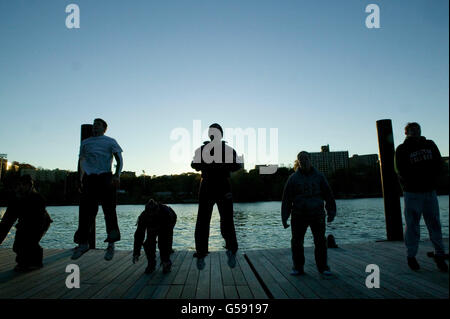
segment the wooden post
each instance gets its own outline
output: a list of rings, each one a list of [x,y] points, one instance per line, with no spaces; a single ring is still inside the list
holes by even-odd
[[[93,134],[92,130],[93,126],[92,124],[85,124],[81,125],[81,140],[80,142],[87,138],[91,137]],[[95,249],[96,247],[96,228],[95,219],[94,219],[92,227],[90,230],[89,237],[88,241],[90,249]]]
[[[400,200],[400,195],[398,191],[399,187],[398,180],[394,167],[394,156],[395,152],[393,136],[392,123],[390,119],[383,119],[376,122],[378,137],[382,189],[384,202],[387,237],[387,241],[399,241],[403,240],[403,233],[402,218]]]

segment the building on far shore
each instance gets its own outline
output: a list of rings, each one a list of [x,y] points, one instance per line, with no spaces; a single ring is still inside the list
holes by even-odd
[[[317,169],[325,175],[328,176],[332,175],[336,170],[349,168],[349,158],[348,151],[336,151],[330,152],[329,144],[321,147],[321,152],[309,152],[312,166]]]
[[[36,181],[44,181],[55,182],[64,181],[69,173],[69,171],[62,170],[56,169],[52,170],[42,169],[35,169],[28,168],[20,170],[20,174],[22,176],[27,174],[29,175]]]
[[[377,168],[377,167],[379,163],[378,155],[377,154],[373,154],[363,155],[354,154],[350,159],[349,157],[349,168],[352,169],[357,169],[362,167],[366,167]]]

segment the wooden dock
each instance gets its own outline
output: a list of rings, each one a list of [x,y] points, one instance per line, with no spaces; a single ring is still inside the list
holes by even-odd
[[[42,269],[26,273],[17,273],[12,270],[15,265],[15,254],[9,249],[0,249],[0,299],[149,299],[302,299],[306,298],[319,299],[333,299],[350,298],[367,299],[430,298],[434,299],[449,298],[449,275],[439,271],[431,258],[426,256],[426,252],[433,250],[430,241],[421,241],[418,258],[422,270],[415,273],[407,267],[403,242],[375,242],[345,245],[336,249],[329,249],[329,264],[335,276],[330,279],[325,279],[318,274],[315,267],[313,247],[305,248],[306,263],[305,268],[306,274],[299,277],[289,275],[291,267],[291,256],[290,249],[276,249],[241,251],[238,254],[236,267],[232,269],[227,265],[227,258],[224,251],[213,252],[205,259],[206,267],[200,272],[196,267],[196,259],[192,257],[194,251],[177,251],[172,255],[173,267],[169,274],[163,274],[160,267],[150,275],[143,274],[147,263],[144,255],[136,265],[131,263],[132,251],[117,251],[112,261],[108,262],[103,259],[104,250],[90,250],[77,261],[70,260],[71,250],[44,249],[44,265]],[[68,275],[65,271],[67,264],[77,264],[80,269],[80,288],[68,289],[65,284]],[[369,264],[377,264],[380,269],[380,288],[367,289],[365,282],[368,275],[365,268]],[[445,239],[446,247],[449,239]]]

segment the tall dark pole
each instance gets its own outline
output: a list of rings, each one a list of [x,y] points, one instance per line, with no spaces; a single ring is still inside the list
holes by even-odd
[[[88,241],[90,249],[95,249],[96,247],[96,229],[95,218],[89,233],[89,237]],[[81,125],[81,141],[92,136],[93,134],[92,129],[93,125],[91,124],[85,124]],[[81,210],[81,206],[80,204],[80,208]],[[81,213],[80,211],[79,214]]]
[[[383,119],[376,122],[378,137],[382,189],[384,202],[387,237],[387,241],[399,241],[403,240],[403,231],[401,210],[399,188],[398,179],[394,167],[394,156],[395,152],[393,136],[392,123],[390,119]]]

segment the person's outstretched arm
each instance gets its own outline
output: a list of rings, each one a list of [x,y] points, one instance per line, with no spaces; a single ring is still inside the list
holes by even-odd
[[[288,220],[291,214],[293,202],[293,195],[291,183],[291,178],[290,176],[286,183],[283,192],[282,200],[281,215],[282,223],[284,227],[284,228],[288,228],[287,220]]]
[[[139,216],[137,224],[137,228],[134,235],[134,242],[133,257],[137,256],[138,258],[140,255],[141,247],[142,247],[145,237],[145,233],[146,229],[144,220],[143,213]]]
[[[322,195],[325,201],[325,210],[326,208],[328,218],[327,219],[328,222],[332,222],[334,219],[336,215],[336,204],[331,188],[328,183],[325,177],[325,176],[322,175],[321,187]]]
[[[3,242],[11,228],[14,224],[16,221],[18,217],[17,212],[14,206],[12,207],[8,207],[0,223],[0,244]]]
[[[115,172],[113,176],[113,182],[115,186],[119,186],[120,180],[120,176],[123,166],[123,159],[120,151],[115,153],[113,153],[113,155],[116,161],[116,168]]]

